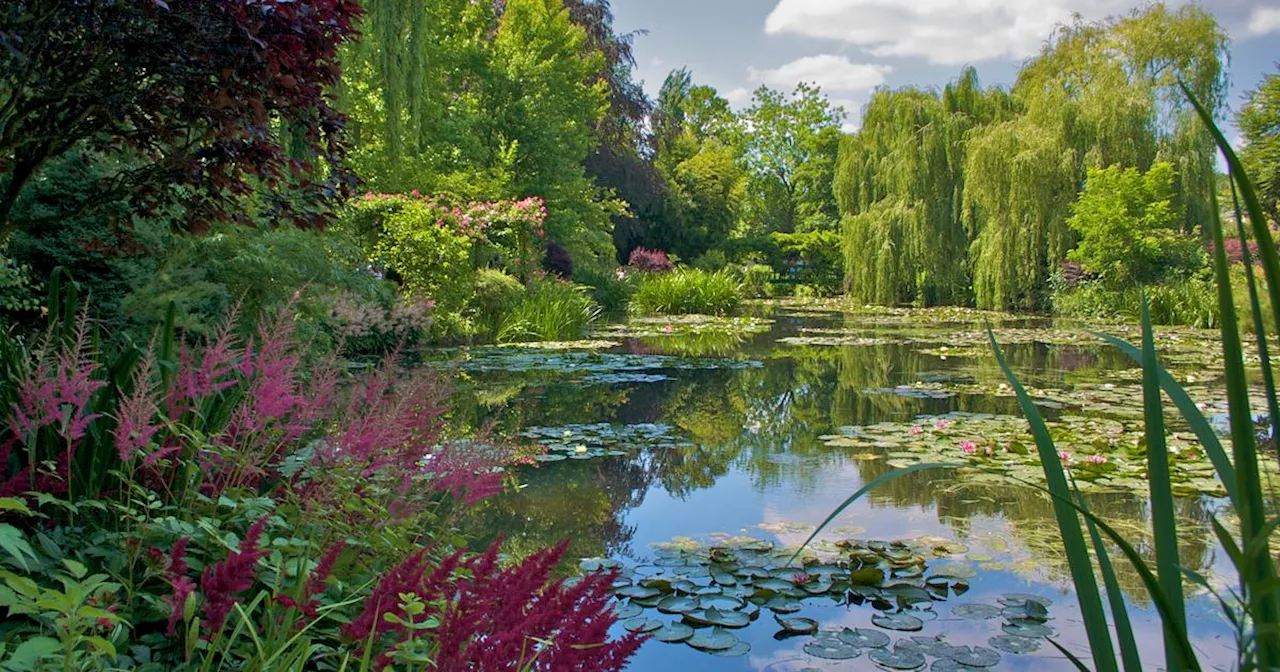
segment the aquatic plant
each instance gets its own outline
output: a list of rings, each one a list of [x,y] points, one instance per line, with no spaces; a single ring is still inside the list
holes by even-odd
[[[733,312],[741,300],[740,284],[732,275],[726,272],[710,273],[698,270],[680,269],[669,273],[651,274],[643,278],[631,302],[631,313],[641,315],[657,313],[666,314],[685,314],[689,313],[723,315]]]
[[[530,285],[525,295],[521,297],[502,315],[497,332],[497,340],[501,343],[525,341],[559,341],[580,339],[600,315],[600,309],[584,288],[567,281],[545,278],[536,281]]]

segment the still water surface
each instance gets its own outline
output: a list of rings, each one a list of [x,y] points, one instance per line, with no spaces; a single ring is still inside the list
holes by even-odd
[[[570,570],[582,558],[610,558],[638,571],[633,578],[675,570],[652,564],[751,537],[785,547],[802,542],[820,521],[860,486],[892,469],[883,455],[830,446],[822,439],[847,428],[896,421],[908,428],[950,413],[1018,414],[1012,397],[988,392],[1002,381],[992,357],[981,347],[982,325],[971,319],[932,319],[924,325],[814,309],[760,307],[760,316],[773,320],[749,334],[713,329],[689,335],[683,325],[647,324],[641,338],[615,333],[612,348],[587,350],[494,349],[455,353],[451,365],[459,378],[459,419],[470,425],[492,420],[500,434],[523,433],[529,443],[547,443],[568,459],[539,463],[520,472],[521,489],[485,503],[467,524],[489,536],[505,533],[508,549],[518,554],[572,538]],[[967,590],[923,605],[922,631],[883,630],[872,624],[877,605],[830,594],[804,599],[798,616],[815,619],[823,630],[875,629],[909,646],[911,637],[943,637],[947,644],[989,647],[991,638],[1005,634],[1008,619],[971,620],[950,613],[955,604],[983,604],[1003,608],[1001,597],[1022,592],[1044,598],[1055,641],[1082,656],[1088,651],[1048,500],[1033,489],[989,480],[973,483],[952,472],[919,472],[880,488],[842,513],[819,539],[905,541],[925,550],[930,567],[944,562],[967,582]],[[854,659],[833,660],[811,655],[810,636],[779,638],[780,626],[767,608],[747,627],[729,631],[750,645],[748,653],[731,657],[712,655],[679,643],[647,642],[631,665],[636,671],[876,669],[867,649]],[[1074,344],[1047,337],[1008,345],[1007,352],[1020,378],[1040,388],[1068,389],[1083,382],[1095,383],[1132,367],[1121,355],[1086,339]],[[1204,525],[1217,500],[1206,496],[1178,500],[1187,534],[1180,545],[1184,565],[1226,582],[1225,562]],[[1150,550],[1147,501],[1137,493],[1091,494],[1091,507],[1120,527],[1143,552]],[[1203,594],[1191,603],[1192,634],[1204,660],[1228,663],[1234,634]],[[1133,572],[1120,571],[1147,665],[1161,661],[1159,624]],[[1075,668],[1043,639],[1034,653],[1001,653],[998,670],[1067,670]],[[1048,329],[1048,321],[1006,320],[995,325],[1000,329]],[[642,615],[671,623],[682,618],[648,608]],[[972,669],[946,665],[929,654],[925,669]],[[714,585],[703,573],[697,587]]]

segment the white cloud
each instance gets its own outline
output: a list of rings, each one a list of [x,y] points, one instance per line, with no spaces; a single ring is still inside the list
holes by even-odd
[[[744,105],[750,101],[753,93],[748,89],[744,87],[737,87],[721,95],[732,105],[737,106]]]
[[[891,67],[878,64],[853,63],[847,57],[826,54],[804,57],[772,69],[749,68],[748,73],[751,80],[788,91],[802,81],[817,85],[827,92],[858,92],[870,90],[884,83],[886,74],[892,71]]]
[[[1021,58],[1035,54],[1057,24],[1069,21],[1077,13],[1089,20],[1125,11],[1133,6],[1131,0],[780,0],[765,22],[768,34],[790,34],[841,41],[866,48],[875,56],[922,57],[939,64],[958,64],[996,58]]]
[[[1249,20],[1248,28],[1248,32],[1254,35],[1263,35],[1275,32],[1280,32],[1280,8],[1275,8],[1259,7],[1254,10]]]

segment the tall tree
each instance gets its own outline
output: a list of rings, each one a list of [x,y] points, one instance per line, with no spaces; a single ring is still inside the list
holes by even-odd
[[[1248,171],[1257,184],[1263,207],[1272,221],[1280,221],[1280,72],[1267,75],[1258,87],[1249,93],[1247,101],[1238,113],[1237,124],[1243,136],[1245,145],[1242,152],[1242,158]]]
[[[838,129],[846,116],[844,110],[833,106],[817,86],[801,83],[790,96],[763,86],[755,91],[752,104],[743,114],[744,125],[750,130],[745,136],[744,156],[751,178],[751,203],[748,228],[755,232],[793,232],[801,223],[801,203],[808,200],[824,201],[831,198],[829,186],[810,184],[802,186],[802,172],[808,163],[829,154],[833,161],[836,145],[828,129]],[[814,209],[821,210],[826,206],[818,205]]]
[[[982,88],[972,67],[940,92],[910,88],[877,91],[865,109],[860,131],[842,139],[834,193],[842,213],[847,291],[859,301],[880,304],[917,303],[927,305],[965,302],[969,299],[968,238],[961,221],[966,138],[973,129],[1013,116],[1015,107],[1006,90]]]
[[[1036,308],[1046,306],[1048,276],[1075,243],[1065,220],[1089,169],[1117,164],[1145,171],[1159,158],[1168,157],[1177,169],[1179,210],[1185,212],[1184,228],[1188,230],[1204,223],[1213,186],[1211,146],[1180,94],[1176,83],[1183,79],[1210,108],[1218,111],[1223,103],[1225,35],[1206,11],[1189,5],[1172,12],[1158,4],[1127,17],[1096,23],[1077,22],[1061,28],[1040,54],[1021,71],[1013,91],[1027,112],[1016,120],[990,126],[972,135],[967,144],[963,211],[966,225],[974,242],[970,253],[976,303],[983,308]]]
[[[257,194],[277,208],[276,216],[314,224],[323,214],[296,207],[297,201],[274,197],[275,186],[289,180],[317,201],[346,187],[338,170],[329,171],[327,184],[320,166],[340,167],[343,121],[328,99],[338,76],[337,49],[355,34],[353,22],[362,10],[355,0],[226,0],[219,2],[136,0],[117,2],[49,2],[13,0],[0,6],[0,239],[21,226],[38,226],[42,220],[21,217],[23,194],[48,163],[75,151],[103,161],[105,174],[74,207],[77,212],[50,215],[59,219],[105,203],[124,204],[138,212],[155,211],[178,202],[186,208],[186,221],[196,224],[238,217],[247,196],[261,183],[273,188]]]

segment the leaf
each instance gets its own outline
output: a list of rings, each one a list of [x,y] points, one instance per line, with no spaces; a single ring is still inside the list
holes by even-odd
[[[30,566],[27,562],[27,557],[34,561],[38,558],[20,530],[6,523],[0,523],[0,546],[22,569],[30,571]]]
[[[50,637],[36,636],[27,639],[19,645],[4,663],[5,667],[12,670],[34,670],[38,669],[37,663],[42,659],[47,657],[61,649],[61,645],[59,641]]]

